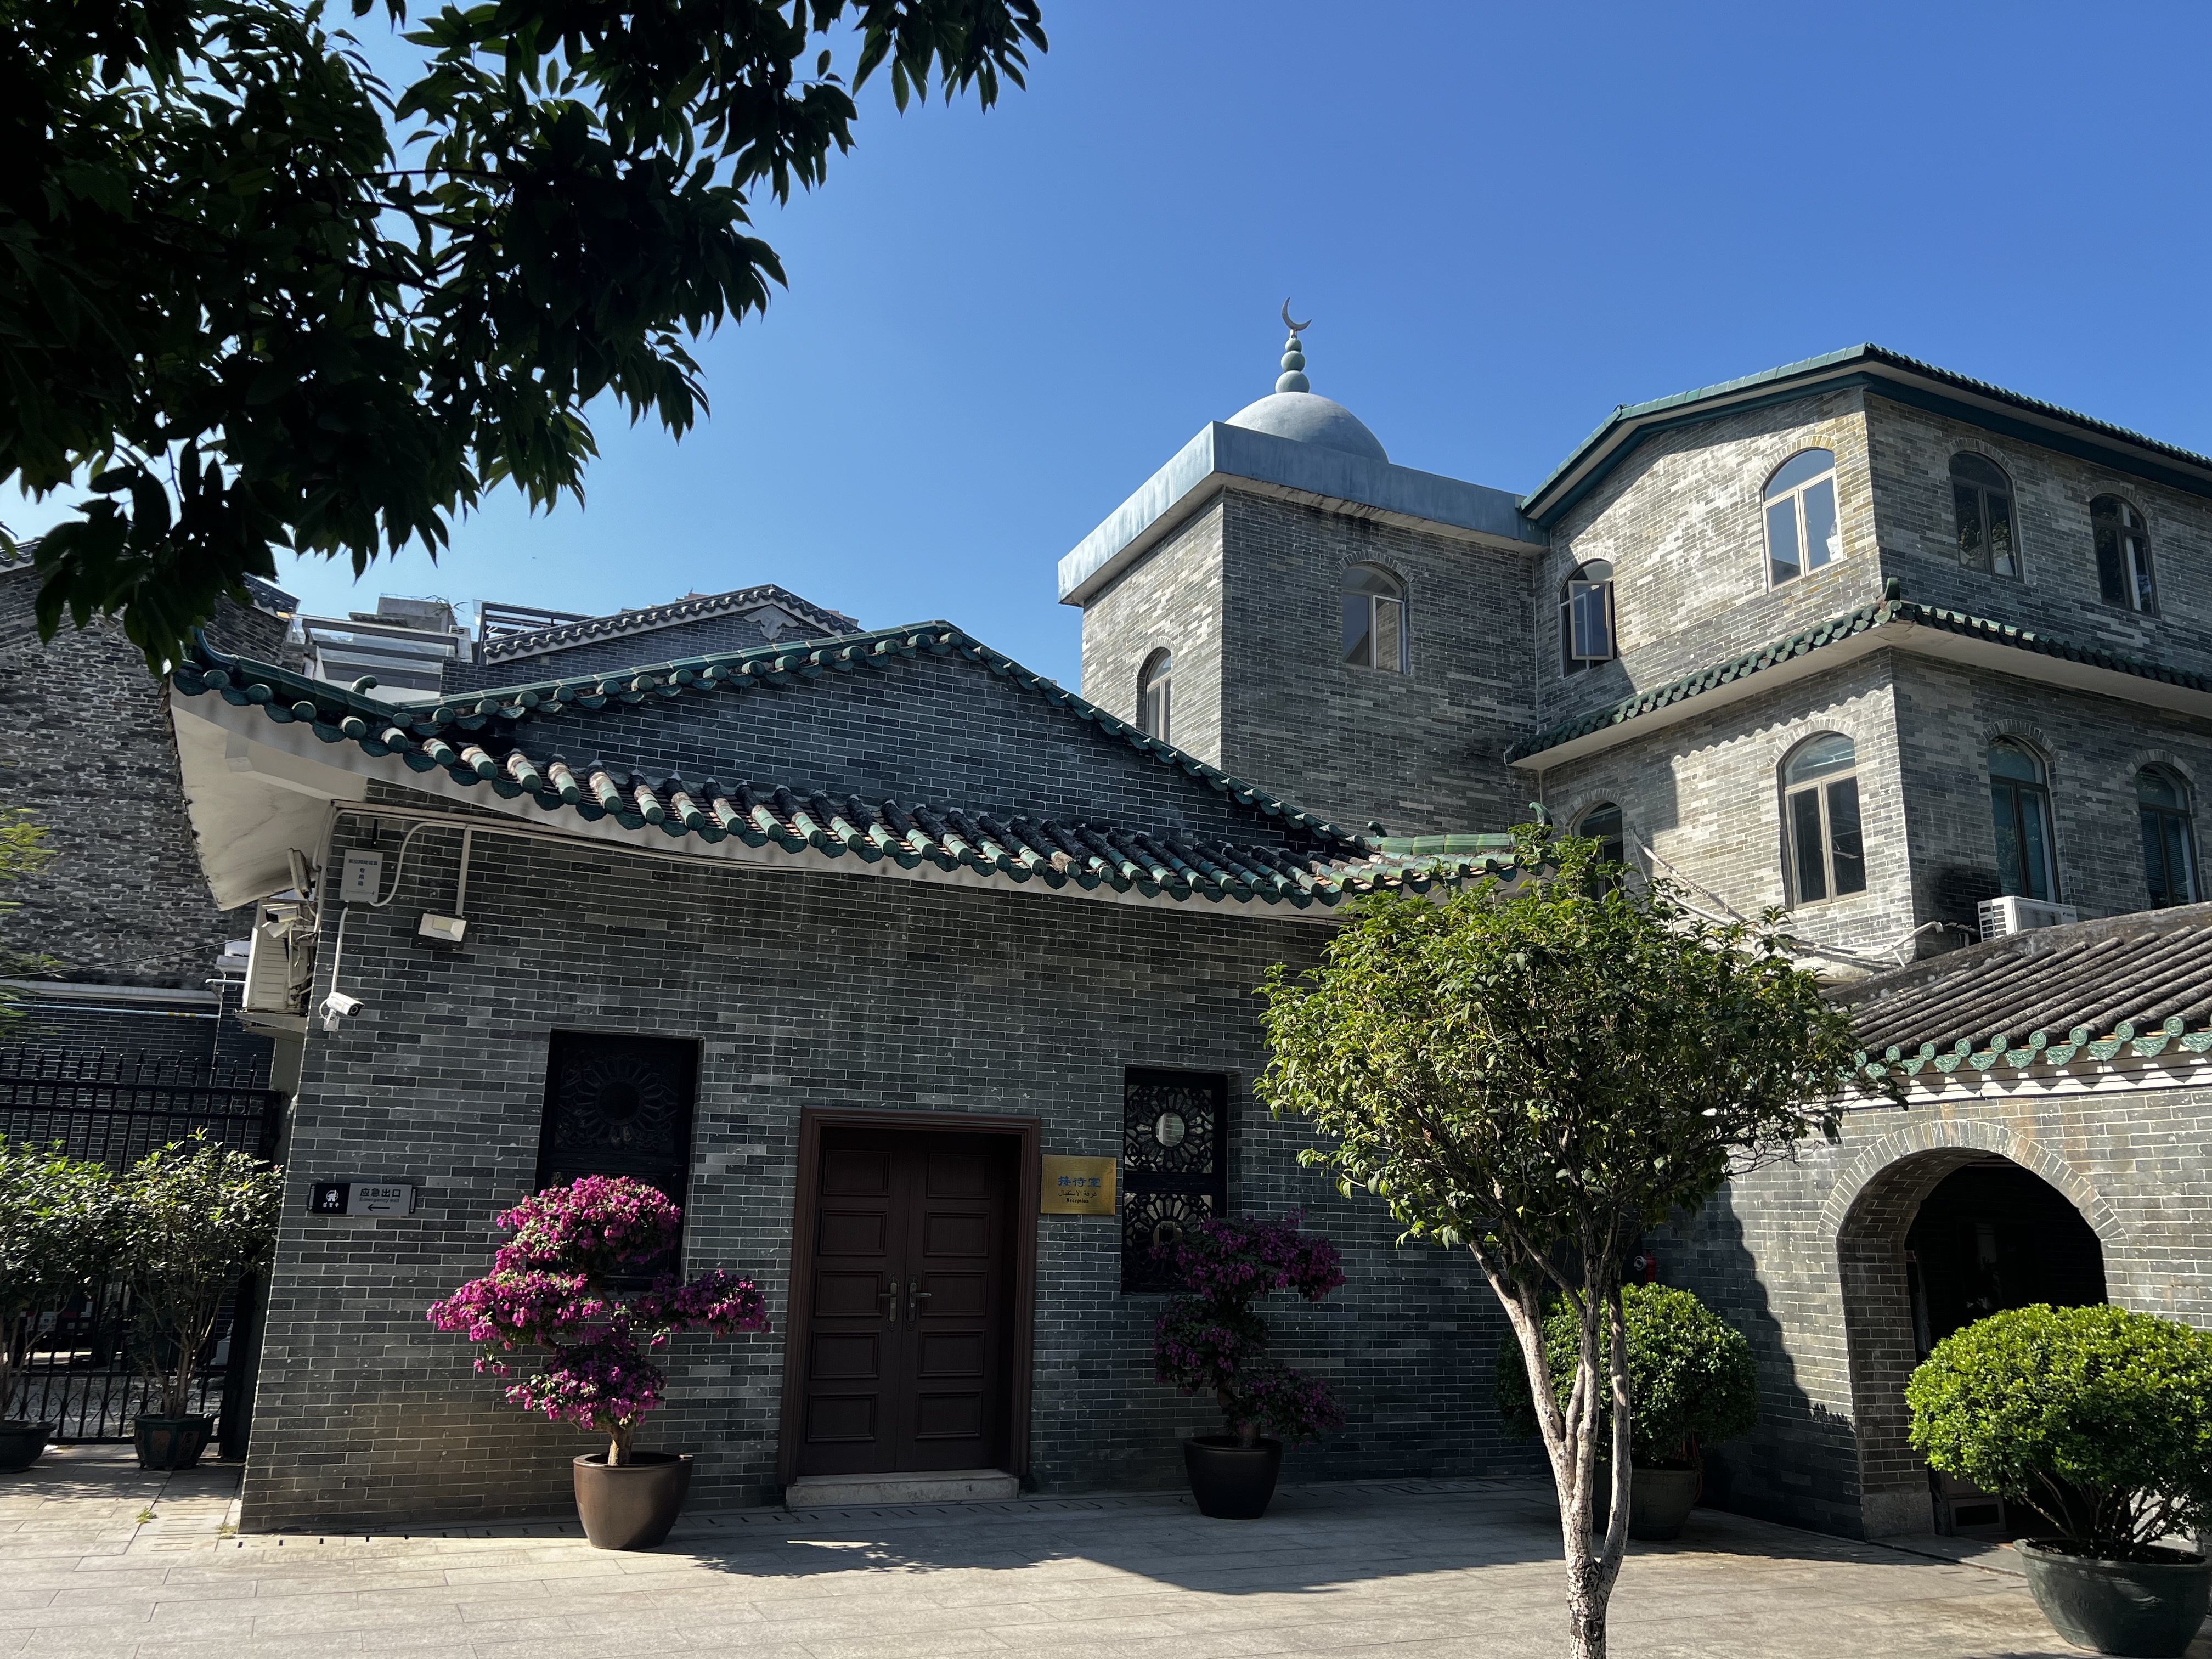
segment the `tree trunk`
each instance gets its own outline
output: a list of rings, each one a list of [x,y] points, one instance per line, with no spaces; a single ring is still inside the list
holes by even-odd
[[[628,1466],[632,1461],[632,1446],[636,1427],[634,1424],[615,1424],[611,1430],[611,1440],[607,1460],[610,1468]]]
[[[1582,1562],[1571,1568],[1570,1616],[1571,1653],[1574,1659],[1606,1659],[1607,1650],[1607,1595],[1601,1586],[1592,1563]]]

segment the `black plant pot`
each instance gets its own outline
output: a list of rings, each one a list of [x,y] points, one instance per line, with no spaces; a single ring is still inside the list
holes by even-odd
[[[694,1462],[691,1455],[633,1451],[628,1463],[610,1468],[605,1453],[580,1455],[573,1460],[574,1490],[579,1516],[591,1545],[605,1550],[649,1550],[665,1540],[684,1504]]]
[[[1701,1475],[1697,1468],[1650,1468],[1631,1465],[1628,1536],[1641,1541],[1680,1539],[1699,1492]]]
[[[41,1455],[57,1425],[10,1420],[0,1423],[0,1472],[18,1472],[31,1467]]]
[[[2164,1560],[2121,1563],[2069,1553],[2064,1540],[2021,1539],[2014,1545],[2037,1603],[2056,1631],[2070,1643],[2104,1654],[2160,1659],[2185,1654],[2212,1604],[2212,1557],[2160,1549]]]
[[[1233,1436],[1198,1436],[1184,1442],[1184,1458],[1194,1498],[1202,1514],[1213,1518],[1255,1519],[1265,1514],[1278,1480],[1284,1448],[1279,1439],[1261,1437],[1254,1446],[1242,1446]]]
[[[133,1421],[133,1437],[140,1468],[149,1469],[179,1470],[195,1468],[212,1434],[216,1419],[206,1415],[163,1416],[142,1414]]]

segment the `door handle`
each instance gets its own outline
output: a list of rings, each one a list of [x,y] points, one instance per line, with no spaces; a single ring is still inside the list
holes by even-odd
[[[896,1327],[899,1320],[899,1302],[900,1288],[898,1280],[894,1277],[890,1282],[890,1287],[887,1291],[879,1290],[876,1296],[879,1303],[888,1300],[886,1316],[890,1323]]]
[[[910,1323],[918,1318],[921,1311],[917,1304],[929,1301],[932,1293],[920,1288],[919,1279],[909,1281],[908,1291],[908,1317]]]

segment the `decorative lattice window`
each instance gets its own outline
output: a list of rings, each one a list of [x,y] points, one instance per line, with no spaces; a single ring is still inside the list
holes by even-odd
[[[697,1044],[685,1041],[586,1032],[556,1031],[551,1034],[536,1185],[538,1191],[590,1175],[627,1176],[650,1183],[681,1206],[686,1204],[697,1066]]]
[[[1178,1240],[1206,1217],[1225,1214],[1227,1191],[1227,1103],[1229,1079],[1224,1074],[1133,1068],[1126,1071],[1121,1177],[1122,1289],[1125,1293],[1174,1289],[1172,1267],[1152,1259],[1155,1247]]]

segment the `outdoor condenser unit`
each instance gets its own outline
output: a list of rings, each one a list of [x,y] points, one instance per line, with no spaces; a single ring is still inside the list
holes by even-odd
[[[2032,929],[2072,923],[2079,920],[2075,907],[2014,896],[2007,896],[1981,902],[1978,907],[1981,938],[1985,940],[2007,936]]]
[[[300,907],[288,902],[259,905],[250,938],[242,1008],[246,1012],[299,1015],[304,1009],[305,984],[296,986],[295,949],[295,936],[301,927]]]

